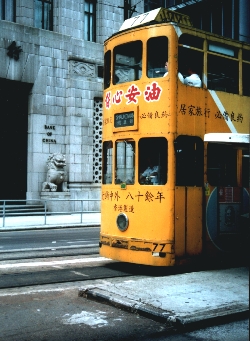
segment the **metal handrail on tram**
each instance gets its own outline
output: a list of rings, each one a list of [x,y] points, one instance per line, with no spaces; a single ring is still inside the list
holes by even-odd
[[[2,225],[1,227],[5,227],[6,218],[13,217],[30,217],[35,216],[44,217],[44,221],[43,225],[47,225],[47,216],[64,215],[75,215],[80,214],[80,219],[79,223],[83,223],[83,214],[96,213],[100,213],[100,207],[96,210],[86,210],[84,207],[84,202],[99,202],[102,200],[99,198],[97,199],[38,199],[14,200],[16,199],[8,200],[0,200],[0,222],[2,218]],[[70,205],[75,202],[81,202],[80,209],[73,209],[65,211],[65,210],[61,211],[49,210],[48,207],[52,202],[64,202]],[[35,221],[33,225],[36,225]]]

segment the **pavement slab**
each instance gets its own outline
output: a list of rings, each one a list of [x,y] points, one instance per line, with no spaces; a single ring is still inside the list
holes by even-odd
[[[201,271],[158,277],[134,277],[119,279],[110,279],[101,284],[95,285],[88,285],[79,289],[79,296],[100,300],[143,315],[155,319],[162,320],[175,327],[180,326],[189,326],[207,321],[231,318],[233,316],[248,315],[249,311],[249,269],[246,267]]]

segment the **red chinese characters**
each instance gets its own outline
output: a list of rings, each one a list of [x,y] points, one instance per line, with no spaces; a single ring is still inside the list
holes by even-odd
[[[113,104],[117,105],[122,103],[124,97],[127,105],[132,103],[133,104],[137,104],[138,102],[138,97],[142,95],[142,92],[137,85],[133,84],[131,84],[128,88],[124,94],[124,90],[118,89],[112,96],[110,91],[107,92],[105,98],[105,105],[106,109],[110,109],[111,105]],[[145,90],[143,93],[145,102],[157,101],[159,100],[162,92],[162,89],[157,82],[152,82],[151,84],[147,85]]]
[[[144,92],[144,98],[147,102],[154,101],[158,101],[160,98],[160,94],[161,96],[162,89],[158,84],[157,82],[154,82],[152,83],[146,87],[146,90]]]
[[[141,91],[139,89],[136,85],[132,84],[128,89],[126,95],[125,93],[125,98],[126,96],[127,100],[126,104],[130,104],[132,102],[136,104],[138,103],[137,95],[138,96],[142,95],[141,94]]]

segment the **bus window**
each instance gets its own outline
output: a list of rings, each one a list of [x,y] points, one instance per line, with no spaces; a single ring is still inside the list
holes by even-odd
[[[204,151],[203,142],[201,138],[193,136],[187,136],[181,135],[176,138],[175,142],[176,162],[176,186],[203,186],[204,164]]]
[[[142,185],[151,185],[166,184],[167,180],[167,154],[168,144],[166,138],[160,137],[155,138],[143,138],[139,140],[139,183]]]
[[[104,56],[104,89],[108,88],[110,86],[111,72],[111,52],[110,50],[106,52]]]
[[[183,75],[184,79],[185,78],[191,75],[188,73],[188,69],[191,68],[193,72],[197,74],[198,75],[200,79],[202,79],[203,65],[203,52],[191,49],[189,46],[179,46],[178,67],[179,72]]]
[[[152,78],[156,78],[163,77],[166,71],[165,68],[165,64],[168,60],[168,38],[164,36],[162,36],[158,37],[150,38],[147,43],[147,77]]]
[[[238,61],[226,58],[219,56],[209,54],[208,57],[208,63],[207,61],[208,67],[208,88],[212,90],[216,90],[228,92],[238,94],[239,90],[238,91],[239,77],[239,66]]]
[[[207,176],[209,184],[215,186],[237,186],[237,150],[232,148],[234,147],[230,145],[219,144],[215,143],[208,143],[207,154]]]
[[[135,158],[135,142],[130,140],[127,141],[125,140],[121,141],[116,142],[116,174],[115,183],[118,184],[123,183],[130,184],[134,184],[134,178],[135,170],[134,172]]]
[[[250,71],[250,64],[244,63],[243,64],[242,80],[243,82],[243,95],[246,96],[250,96],[250,77],[249,79]]]
[[[103,144],[103,170],[102,183],[105,184],[111,184],[112,182],[112,177],[113,161],[112,163],[113,157],[113,142],[111,141],[105,141]]]
[[[119,84],[132,81],[138,80],[141,78],[142,68],[142,41],[134,41],[128,43],[117,46],[114,49],[114,69],[113,84]]]

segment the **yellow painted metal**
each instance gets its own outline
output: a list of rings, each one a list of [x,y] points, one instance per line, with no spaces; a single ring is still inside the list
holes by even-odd
[[[113,51],[116,45],[132,41],[141,40],[143,45],[142,75],[140,80],[116,85],[112,85],[104,91],[104,98],[108,95],[112,98],[118,89],[126,93],[130,85],[135,84],[141,92],[137,103],[132,103],[128,105],[125,101],[109,108],[105,108],[105,101],[103,112],[103,141],[112,141],[114,146],[117,140],[129,139],[135,141],[136,150],[135,167],[135,185],[126,184],[126,189],[121,189],[119,185],[111,184],[102,185],[101,243],[100,254],[106,257],[122,261],[161,266],[173,265],[178,257],[199,255],[203,249],[202,238],[204,229],[203,222],[204,202],[208,201],[212,188],[207,184],[206,163],[206,142],[204,148],[204,187],[193,187],[175,186],[176,166],[174,144],[175,139],[180,135],[198,136],[203,140],[205,133],[249,133],[249,113],[250,101],[249,97],[218,91],[209,91],[206,87],[200,88],[189,87],[181,83],[177,78],[178,66],[178,33],[192,33],[205,39],[204,48],[204,59],[207,52],[207,40],[213,39],[217,42],[223,42],[222,38],[198,30],[194,31],[180,25],[165,23],[152,26],[139,27],[129,31],[123,31],[106,41],[104,49]],[[168,142],[168,168],[167,181],[165,185],[154,186],[140,185],[138,181],[138,140],[143,137],[165,137]],[[169,73],[167,77],[151,79],[146,76],[146,43],[149,38],[157,36],[167,36],[169,41],[169,51],[168,55]],[[136,115],[136,126],[114,129],[114,114],[133,110]],[[146,102],[142,93],[154,81],[162,90],[160,101]],[[128,229],[122,233],[116,226],[116,216],[122,211],[128,216],[129,222]],[[158,245],[167,245],[168,251],[164,257],[153,250],[154,243]],[[232,42],[238,48],[242,48],[242,43]],[[156,199],[160,194],[165,198],[161,201]],[[115,164],[113,160],[113,174],[115,174]],[[242,180],[238,174],[238,183]],[[113,74],[113,64],[110,72]],[[204,60],[206,73],[207,65]],[[238,163],[242,162],[238,156]],[[202,198],[206,190],[206,197]],[[160,112],[161,119],[157,118]]]
[[[179,187],[175,187],[175,256],[178,257],[183,257],[186,253],[186,187],[182,186],[177,186]]]
[[[187,206],[186,215],[187,219],[186,220],[186,252],[188,256],[193,256],[201,254],[202,250],[202,204],[203,188],[199,187],[186,187],[187,193],[186,199],[187,197],[186,208]]]

